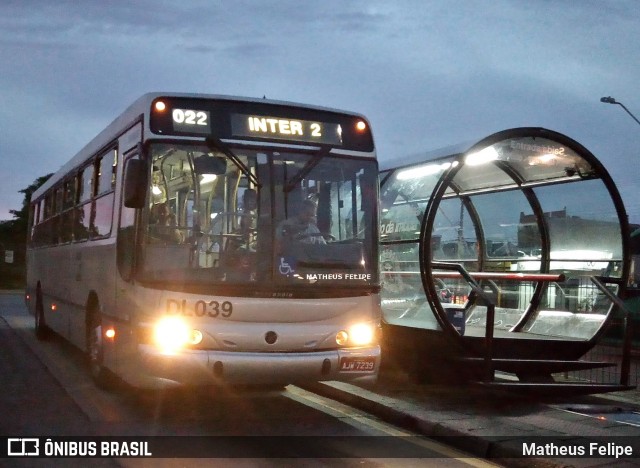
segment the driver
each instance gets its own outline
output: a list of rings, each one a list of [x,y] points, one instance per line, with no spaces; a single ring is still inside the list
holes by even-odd
[[[327,244],[316,223],[316,204],[311,200],[303,200],[297,214],[293,217],[282,221],[277,228],[276,235],[277,240],[282,246],[288,242],[293,241],[310,244]]]
[[[183,237],[177,226],[176,216],[170,210],[166,202],[163,202],[152,207],[149,225],[150,239],[157,241],[161,241],[175,243],[182,243]]]

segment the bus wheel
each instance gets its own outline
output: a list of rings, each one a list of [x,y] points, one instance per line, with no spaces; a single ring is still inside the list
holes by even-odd
[[[49,334],[49,330],[45,323],[43,302],[42,297],[41,291],[39,289],[36,294],[35,316],[35,335],[38,340],[44,340],[48,338]]]
[[[88,313],[86,324],[86,344],[89,372],[92,379],[99,388],[110,389],[113,387],[113,379],[111,374],[104,366],[104,346],[102,334],[102,320],[99,312],[93,311]]]

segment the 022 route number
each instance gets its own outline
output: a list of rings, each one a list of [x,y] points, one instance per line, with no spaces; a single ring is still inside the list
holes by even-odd
[[[199,111],[184,109],[174,109],[172,113],[172,117],[174,122],[178,124],[208,126],[208,113],[203,111]]]

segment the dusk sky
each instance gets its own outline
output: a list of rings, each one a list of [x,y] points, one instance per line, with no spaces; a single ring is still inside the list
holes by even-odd
[[[640,223],[640,126],[620,106],[600,103],[602,96],[613,96],[640,118],[640,11],[637,0],[519,0],[472,1],[454,0],[339,1],[147,0],[141,1],[2,0],[0,7],[0,220],[13,218],[8,210],[20,208],[24,196],[18,192],[46,173],[56,171],[139,96],[150,91],[211,93],[287,100],[360,112],[370,119],[380,159],[386,161],[485,136],[511,127],[540,126],[561,132],[583,144],[605,164],[621,192],[632,222]]]

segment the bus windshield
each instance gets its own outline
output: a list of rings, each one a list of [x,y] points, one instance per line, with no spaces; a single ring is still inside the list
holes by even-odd
[[[370,287],[378,284],[375,256],[376,196],[377,165],[374,159],[335,157],[322,150],[317,153],[238,148],[228,150],[200,144],[162,142],[150,144],[151,174],[147,207],[142,216],[142,258],[138,261],[141,281],[160,281],[168,288],[171,284],[206,285],[214,283],[249,285],[253,288],[286,287]]]

